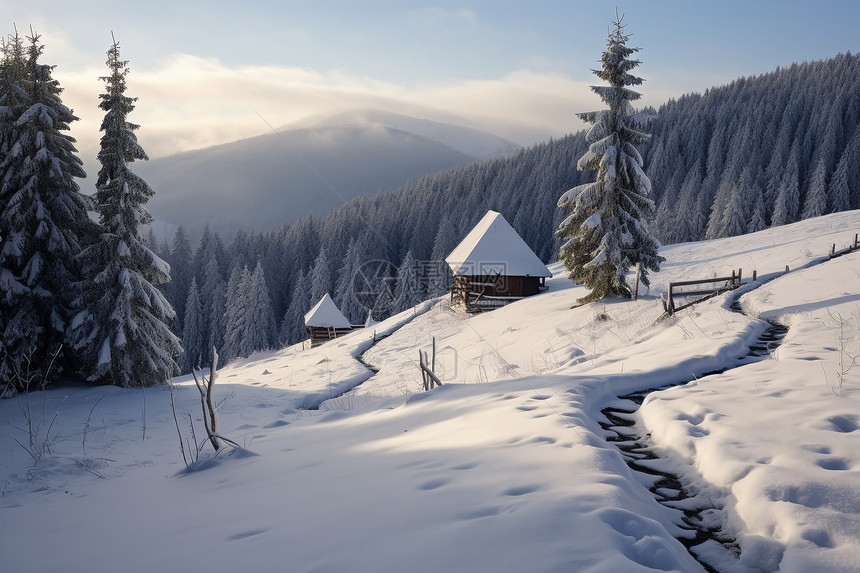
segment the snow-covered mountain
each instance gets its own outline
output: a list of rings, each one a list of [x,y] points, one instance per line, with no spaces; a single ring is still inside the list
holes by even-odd
[[[157,193],[147,206],[161,227],[165,226],[168,240],[172,235],[169,228],[181,224],[195,237],[206,223],[228,240],[238,228],[267,230],[307,215],[321,217],[353,198],[397,187],[422,176],[516,150],[516,145],[495,136],[464,127],[380,112],[366,112],[346,114],[305,126],[291,127],[243,140],[157,159],[136,165],[136,170]]]
[[[860,354],[860,250],[829,261],[830,246],[845,247],[860,229],[860,211],[847,211],[739,237],[663,247],[663,270],[651,275],[652,289],[635,301],[608,300],[573,308],[585,292],[556,267],[547,292],[488,313],[470,316],[448,309],[445,296],[308,351],[295,346],[236,361],[221,368],[215,388],[220,432],[243,447],[214,457],[208,444],[190,469],[183,464],[177,428],[189,440],[192,419],[201,440],[200,397],[193,381],[177,379],[173,395],[165,386],[146,390],[66,385],[0,402],[0,553],[5,571],[151,572],[163,570],[413,572],[706,571],[679,540],[695,537],[681,509],[699,509],[700,528],[714,531],[713,539],[692,541],[693,553],[715,571],[851,572],[860,564],[860,364],[851,364]],[[623,431],[650,444],[659,457],[636,460],[640,467],[677,474],[677,484],[649,491],[654,475],[632,470],[600,422],[624,393],[685,383],[650,395]],[[739,267],[759,280],[665,318],[661,302],[670,281],[722,276]],[[436,339],[436,371],[445,385],[422,393],[416,351],[429,349]],[[752,360],[747,354],[771,320],[789,327],[781,345]]]
[[[359,127],[382,126],[418,135],[447,146],[478,160],[482,160],[513,154],[521,148],[518,144],[490,133],[472,128],[452,123],[440,122],[379,110],[354,110],[317,121],[312,119],[302,122],[312,127],[325,128],[352,126]]]

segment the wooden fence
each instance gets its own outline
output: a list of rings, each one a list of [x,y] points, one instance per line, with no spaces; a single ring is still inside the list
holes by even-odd
[[[731,276],[696,280],[673,282],[669,283],[668,299],[663,299],[664,311],[670,316],[675,312],[723,293],[738,288],[742,283],[742,269],[738,269],[736,274],[733,269]],[[829,255],[830,259],[860,250],[860,233],[855,233],[853,241],[846,247],[837,251],[835,242],[833,243]],[[681,305],[675,303],[678,296],[685,300]],[[754,269],[752,276],[752,281],[756,280],[757,274]],[[698,287],[693,290],[687,290],[687,287]],[[785,266],[785,273],[789,272],[789,267]],[[703,287],[703,285],[711,285],[710,289]],[[691,300],[686,297],[700,297]]]
[[[830,258],[841,256],[852,252],[856,250],[860,249],[860,234],[855,233],[854,240],[849,246],[837,251],[835,242],[833,243],[830,254],[829,253]]]
[[[665,312],[671,316],[675,312],[739,287],[742,283],[742,269],[738,269],[736,274],[733,269],[731,276],[673,282],[669,282],[668,299],[663,300]],[[680,296],[686,302],[675,304]],[[756,280],[756,271],[753,271],[752,281]],[[686,297],[699,297],[691,300]],[[692,290],[687,290],[689,287],[696,287]]]

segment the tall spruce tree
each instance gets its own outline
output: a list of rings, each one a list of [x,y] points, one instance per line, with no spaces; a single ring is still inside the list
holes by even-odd
[[[140,234],[140,226],[150,223],[152,219],[144,205],[154,193],[146,182],[129,169],[129,162],[148,159],[134,133],[138,126],[127,121],[127,115],[133,110],[136,99],[126,96],[127,61],[120,59],[119,44],[115,41],[107,52],[110,75],[100,78],[107,85],[99,106],[105,113],[101,127],[102,135],[98,157],[101,167],[96,185],[96,206],[102,231],[98,242],[86,248],[80,255],[84,276],[76,306],[79,310],[70,329],[70,337],[85,363],[82,373],[87,380],[129,387],[143,387],[166,383],[177,370],[175,359],[182,351],[179,341],[167,325],[175,317],[171,305],[154,285],[169,281],[170,267],[152,251]]]
[[[228,360],[242,355],[242,342],[246,331],[247,309],[250,303],[248,290],[250,285],[251,276],[247,264],[241,268],[237,265],[233,270],[227,285],[224,344],[224,359]]]
[[[0,90],[1,120],[0,139],[0,239],[0,395],[9,395],[24,389],[40,388],[58,376],[64,363],[65,333],[71,315],[72,285],[78,278],[75,260],[83,245],[95,238],[95,225],[88,217],[89,200],[80,193],[76,179],[85,177],[81,160],[76,156],[75,140],[67,134],[70,123],[78,119],[60,100],[62,89],[52,75],[53,67],[39,62],[43,49],[38,35],[32,33],[26,51],[16,34],[5,50]]]
[[[248,356],[257,351],[271,348],[276,335],[276,326],[271,304],[271,299],[260,261],[249,278],[247,290],[248,303],[245,308],[246,316],[243,322],[245,328],[240,347],[242,356]]]
[[[181,359],[181,372],[187,373],[207,363],[207,354],[206,349],[208,338],[205,328],[204,316],[197,285],[196,278],[192,278],[186,302],[186,317],[183,328],[182,343],[184,350]]]
[[[650,234],[646,220],[655,218],[655,204],[648,196],[652,185],[643,170],[643,160],[635,146],[648,140],[630,102],[640,99],[640,94],[627,87],[641,84],[643,79],[628,73],[641,63],[629,57],[640,49],[630,48],[621,18],[616,18],[607,40],[607,47],[602,56],[602,68],[593,72],[610,85],[590,88],[609,106],[607,110],[577,114],[582,120],[592,125],[586,136],[590,147],[577,164],[579,170],[597,171],[596,181],[572,188],[561,196],[558,205],[573,211],[562,223],[558,232],[565,241],[560,253],[573,281],[584,284],[592,290],[581,302],[590,302],[608,297],[630,297],[633,293],[625,275],[631,266],[640,263],[642,284],[649,285],[648,270],[658,271],[663,258],[658,255],[659,242]]]

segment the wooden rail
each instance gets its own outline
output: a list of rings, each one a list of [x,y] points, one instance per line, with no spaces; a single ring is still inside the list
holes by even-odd
[[[731,276],[673,282],[669,283],[668,299],[663,301],[665,312],[671,316],[675,312],[723,293],[741,287],[742,275],[742,269],[738,269],[736,274],[733,269]],[[677,296],[694,296],[701,297],[677,306],[675,300]],[[707,285],[709,284],[715,287],[688,291],[677,289],[690,286]],[[756,280],[756,271],[753,271],[752,280]]]
[[[669,286],[668,299],[663,299],[664,311],[671,316],[675,312],[723,293],[738,288],[742,283],[742,269],[738,269],[736,274],[733,269],[732,276],[706,279],[670,282]],[[835,242],[833,243],[829,254],[830,259],[860,250],[860,233],[855,233],[852,244],[837,251]],[[677,296],[701,296],[701,297],[678,306],[674,303]],[[709,289],[689,290],[677,290],[680,288],[705,284],[720,285]],[[757,275],[754,269],[752,276],[752,281],[756,281]],[[786,264],[785,273],[789,273],[789,268]]]
[[[860,233],[855,233],[854,240],[849,246],[837,251],[835,242],[832,245],[831,250],[829,254],[830,258],[841,256],[852,252],[856,250],[860,249]]]

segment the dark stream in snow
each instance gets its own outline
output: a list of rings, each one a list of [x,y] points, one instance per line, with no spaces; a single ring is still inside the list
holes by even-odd
[[[709,541],[718,543],[737,557],[741,551],[732,535],[723,531],[724,519],[721,507],[716,507],[711,500],[697,497],[697,492],[684,485],[682,478],[665,470],[660,458],[653,448],[649,435],[637,435],[635,427],[635,413],[650,393],[693,382],[690,381],[658,388],[652,388],[620,396],[600,412],[606,419],[598,423],[608,432],[607,441],[614,443],[621,452],[627,464],[632,470],[647,475],[653,482],[649,489],[658,502],[682,513],[681,521],[686,534],[678,539],[695,559],[710,573],[718,572],[698,554],[694,548]],[[765,359],[780,345],[788,330],[786,326],[769,322],[769,326],[749,348],[749,353],[739,358],[736,366],[703,374],[699,379]],[[733,311],[743,313],[737,298],[731,306]]]

